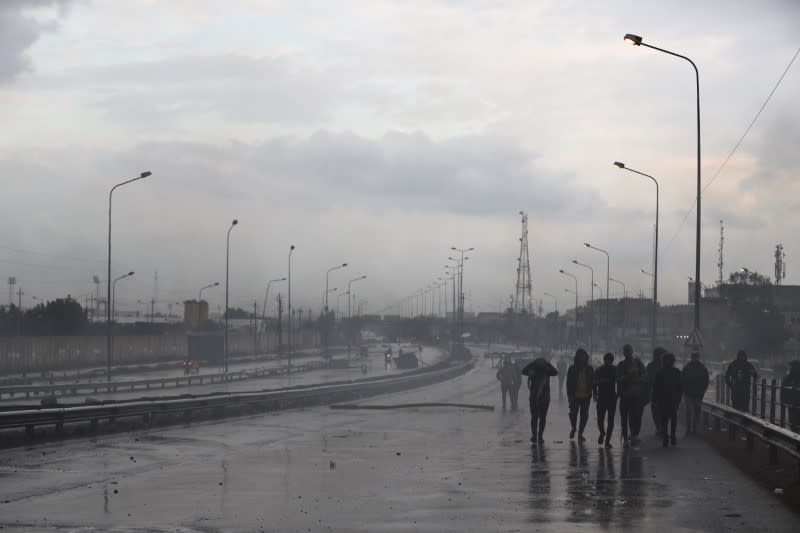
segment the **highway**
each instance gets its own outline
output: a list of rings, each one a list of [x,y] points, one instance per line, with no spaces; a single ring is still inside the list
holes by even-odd
[[[544,445],[531,446],[526,401],[519,412],[500,411],[498,387],[489,361],[480,357],[476,368],[460,378],[425,388],[361,400],[366,405],[418,402],[449,402],[496,405],[495,411],[447,407],[381,410],[335,410],[325,406],[89,439],[83,439],[5,450],[0,459],[3,494],[0,506],[0,525],[11,531],[67,530],[208,532],[213,531],[423,531],[798,531],[800,520],[768,489],[752,481],[700,439],[679,440],[677,448],[660,448],[646,414],[642,447],[631,449],[602,450],[595,443],[597,433],[592,412],[585,445],[569,440],[565,401],[553,396]]]

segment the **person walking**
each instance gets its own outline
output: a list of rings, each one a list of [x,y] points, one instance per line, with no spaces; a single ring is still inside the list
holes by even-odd
[[[731,390],[732,402],[733,408],[743,411],[747,411],[749,407],[752,384],[758,377],[758,373],[753,366],[747,359],[747,355],[744,350],[740,350],[737,354],[737,358],[728,367],[726,374],[726,383]]]
[[[513,377],[511,386],[510,395],[511,410],[515,412],[518,408],[518,401],[519,391],[521,387],[522,383],[522,377],[521,370],[516,360],[514,360],[512,367]]]
[[[605,447],[609,449],[612,448],[611,439],[614,427],[614,421],[617,401],[616,388],[616,369],[614,365],[614,355],[611,353],[606,353],[603,359],[604,363],[594,373],[594,398],[596,403],[597,415],[597,421],[600,434],[598,438],[598,444],[605,443]],[[605,419],[607,415],[607,427],[605,424]]]
[[[645,388],[642,405],[643,409],[649,402],[651,414],[656,430],[656,436],[660,436],[661,420],[661,415],[657,402],[652,402],[655,377],[662,367],[662,357],[666,350],[660,347],[656,347],[653,352],[652,360],[646,365],[646,377]]]
[[[641,428],[642,408],[642,400],[646,369],[640,359],[633,357],[633,348],[627,343],[623,348],[624,359],[616,366],[616,374],[617,392],[619,399],[620,418],[623,446],[635,445],[639,443],[639,433]]]
[[[558,377],[559,389],[559,399],[563,399],[563,387],[567,372],[567,363],[565,357],[561,356],[557,362]]]
[[[589,362],[589,355],[582,347],[576,351],[573,364],[568,368],[566,381],[567,395],[569,407],[569,417],[571,425],[570,439],[575,437],[577,423],[579,418],[578,437],[580,441],[586,440],[583,435],[588,418],[588,414],[593,387],[594,371]]]
[[[513,368],[510,360],[505,359],[496,374],[497,381],[500,381],[502,402],[502,409],[505,410],[507,405],[506,398],[507,396],[511,397],[511,390],[515,378]]]
[[[550,363],[543,358],[537,358],[522,369],[521,374],[527,376],[527,381],[530,395],[529,400],[531,419],[531,442],[544,443],[543,434],[545,429],[547,413],[549,408],[550,400],[550,389],[549,382],[551,377],[559,374],[558,370]]]
[[[682,377],[686,419],[686,435],[697,433],[697,427],[701,412],[702,401],[709,384],[709,372],[705,366],[700,360],[700,356],[698,352],[693,352],[690,357],[690,361],[687,363],[682,372]]]
[[[670,443],[674,446],[677,444],[676,439],[677,414],[680,404],[683,390],[682,385],[682,372],[674,367],[675,361],[675,355],[666,352],[663,356],[662,367],[655,376],[653,394],[653,401],[658,407],[658,411],[661,416],[660,422],[663,447],[667,447]]]
[[[789,363],[789,372],[783,379],[781,385],[781,403],[787,407],[789,424],[791,430],[796,432],[800,430],[800,361],[796,360]]]

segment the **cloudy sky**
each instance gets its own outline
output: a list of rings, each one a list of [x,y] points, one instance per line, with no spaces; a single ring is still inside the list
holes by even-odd
[[[651,270],[655,190],[651,181],[611,166],[615,159],[658,177],[661,187],[660,299],[665,303],[686,303],[686,278],[694,273],[694,213],[682,225],[695,194],[695,104],[693,71],[687,62],[623,42],[624,33],[638,33],[648,42],[692,57],[701,71],[703,182],[708,184],[800,46],[800,1],[613,2],[445,0],[306,1],[212,0],[3,0],[0,4],[0,162],[4,204],[0,214],[0,275],[16,277],[25,294],[23,305],[69,293],[80,298],[93,291],[92,274],[105,278],[108,191],[114,184],[150,169],[152,177],[118,190],[114,197],[114,275],[134,269],[137,276],[119,288],[121,308],[152,297],[155,270],[163,304],[193,297],[200,286],[225,279],[225,235],[232,218],[241,221],[231,234],[231,302],[243,306],[262,299],[266,280],[286,275],[288,247],[293,243],[293,299],[295,306],[320,308],[326,269],[346,261],[352,266],[332,274],[330,285],[346,291],[346,280],[367,274],[353,289],[375,311],[442,277],[451,246],[475,247],[464,273],[469,309],[497,312],[515,289],[520,209],[528,212],[534,295],[557,294],[563,311],[572,282],[557,272],[564,267],[581,277],[581,301],[589,295],[588,274],[569,263],[573,258],[595,266],[597,279],[605,278],[605,257],[582,246],[586,240],[611,252],[611,276],[626,282],[630,294],[650,288],[640,269]],[[786,283],[798,283],[800,203],[800,65],[795,64],[739,150],[705,193],[703,207],[702,279],[708,285],[715,282],[720,219],[725,221],[725,272],[744,266],[772,275],[774,245],[783,242],[789,267]],[[223,290],[206,291],[214,308],[224,301]]]

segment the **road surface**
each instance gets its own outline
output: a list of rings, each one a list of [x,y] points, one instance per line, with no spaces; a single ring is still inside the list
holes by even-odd
[[[486,531],[799,531],[800,521],[775,495],[746,477],[699,439],[680,440],[677,448],[662,449],[645,424],[646,437],[640,449],[624,449],[602,450],[595,443],[597,433],[592,412],[585,446],[569,440],[565,401],[558,401],[556,385],[544,446],[530,445],[527,407],[519,412],[489,411],[444,407],[371,411],[342,411],[321,407],[119,435],[7,450],[0,457],[0,473],[4,503],[0,503],[0,525],[11,531],[70,530],[85,526],[90,531],[292,531],[447,532]],[[435,401],[499,405],[499,392],[489,361],[480,359],[476,368],[460,378],[421,389],[362,400],[363,405]]]

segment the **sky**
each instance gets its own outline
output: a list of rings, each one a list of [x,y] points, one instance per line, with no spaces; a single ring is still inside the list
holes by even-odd
[[[580,301],[589,298],[590,272],[570,263],[574,259],[594,267],[595,280],[605,292],[606,256],[582,246],[585,241],[610,252],[611,277],[624,282],[630,295],[649,294],[652,263],[655,187],[649,179],[613,167],[614,160],[657,177],[660,187],[659,300],[665,304],[685,304],[695,259],[695,212],[688,213],[696,193],[695,79],[691,65],[680,59],[622,41],[626,32],[642,36],[647,43],[691,57],[700,69],[702,184],[709,183],[800,47],[800,1],[578,1],[400,0],[350,1],[206,0],[3,0],[0,5],[0,170],[4,187],[0,247],[0,275],[17,279],[24,307],[68,294],[81,300],[94,292],[93,275],[105,281],[109,189],[148,170],[153,176],[117,189],[113,198],[113,278],[132,269],[136,274],[118,285],[118,309],[135,309],[154,295],[154,273],[158,272],[158,308],[195,297],[200,286],[221,282],[204,293],[213,310],[224,304],[226,234],[234,218],[240,222],[230,233],[230,305],[261,306],[268,280],[286,276],[292,244],[292,306],[320,310],[327,270],[346,261],[350,266],[330,274],[331,308],[351,279],[368,275],[351,286],[365,312],[378,312],[442,278],[453,247],[471,248],[464,273],[467,311],[500,311],[515,291],[521,210],[527,212],[534,298],[551,311],[556,296],[560,310],[573,306],[573,281],[558,272],[562,268],[578,276]],[[800,194],[800,65],[795,63],[735,155],[706,190],[702,200],[702,281],[711,287],[717,279],[720,220],[725,224],[724,275],[743,267],[773,276],[775,244],[785,245],[788,284],[798,283]],[[268,313],[274,313],[273,295],[287,291],[286,282],[273,284]]]

